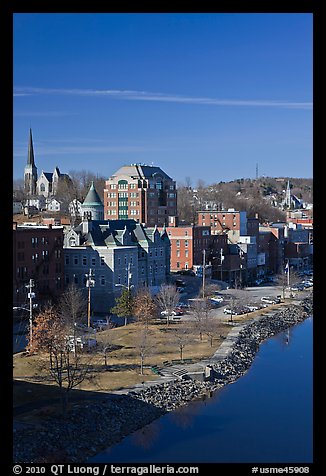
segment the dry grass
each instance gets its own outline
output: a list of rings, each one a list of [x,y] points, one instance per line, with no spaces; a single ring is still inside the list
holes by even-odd
[[[152,349],[145,361],[144,375],[140,375],[140,359],[137,344],[139,337],[139,324],[129,324],[125,326],[100,332],[97,335],[97,342],[102,343],[109,341],[115,348],[107,354],[107,369],[105,365],[104,353],[99,351],[91,355],[91,368],[90,377],[79,385],[77,389],[91,391],[109,391],[129,387],[144,381],[157,379],[157,375],[152,372],[150,367],[155,365],[160,366],[165,361],[180,358],[180,352],[174,336],[175,330],[186,325],[179,323],[171,325],[168,329],[165,325],[149,325]],[[14,405],[19,405],[25,402],[38,398],[42,399],[47,397],[48,387],[51,383],[48,377],[48,367],[47,356],[42,354],[34,355],[16,354],[13,361],[14,365],[13,375],[16,380],[32,383],[41,383],[39,396],[35,391],[23,392],[18,387],[16,392],[14,386]],[[216,351],[222,341],[220,337],[214,339],[212,348],[206,335],[201,341],[198,335],[192,334],[183,350],[183,357],[197,361],[210,356]],[[230,326],[221,325],[219,329],[220,334],[226,335]],[[85,353],[84,360],[89,359],[90,355]],[[52,389],[53,394],[58,393]]]

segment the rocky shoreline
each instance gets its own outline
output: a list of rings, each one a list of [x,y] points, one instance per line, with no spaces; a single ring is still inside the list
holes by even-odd
[[[51,462],[55,463],[84,462],[91,456],[120,441],[125,436],[143,427],[164,414],[188,403],[235,381],[249,369],[262,342],[270,337],[299,323],[313,314],[313,300],[311,296],[300,302],[275,311],[273,315],[264,316],[247,325],[240,331],[237,339],[228,355],[222,360],[217,362],[213,360],[210,366],[212,370],[210,379],[205,381],[189,380],[177,380],[161,383],[124,395],[113,395],[85,403],[74,403],[67,419],[49,418],[38,429],[34,426],[14,430],[13,448],[14,452],[13,459],[15,463],[40,463]]]

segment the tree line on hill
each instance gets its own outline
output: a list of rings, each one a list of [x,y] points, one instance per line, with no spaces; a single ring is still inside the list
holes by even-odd
[[[208,206],[215,206],[217,210],[227,210],[229,207],[239,211],[246,211],[249,218],[254,218],[257,213],[261,222],[268,221],[284,221],[286,217],[284,212],[280,206],[285,197],[285,192],[288,180],[290,183],[291,193],[303,201],[309,203],[313,203],[313,183],[312,179],[300,178],[291,178],[287,177],[281,178],[263,177],[256,179],[246,179],[242,178],[227,182],[221,182],[210,185],[206,185],[202,180],[198,180],[196,186],[192,186],[190,178],[188,176],[184,182],[178,183],[178,212],[179,220],[184,223],[196,223],[198,211],[204,210]]]
[[[180,223],[188,224],[197,222],[197,212],[205,209],[207,203],[216,206],[218,210],[233,208],[240,211],[246,211],[248,217],[255,217],[257,213],[261,222],[268,221],[285,221],[285,213],[279,205],[285,197],[285,192],[288,180],[290,181],[291,193],[307,203],[313,203],[313,179],[282,177],[284,178],[262,177],[255,179],[242,178],[227,182],[222,182],[206,185],[203,180],[198,180],[196,186],[192,186],[190,178],[186,177],[184,181],[177,184],[178,196],[178,214]],[[56,198],[61,201],[63,210],[68,210],[68,205],[72,200],[76,199],[82,202],[85,198],[93,180],[96,189],[103,201],[103,193],[106,178],[88,170],[70,170],[69,175],[72,182],[62,181],[59,185]],[[18,200],[27,200],[22,179],[14,180],[13,186],[14,198]]]

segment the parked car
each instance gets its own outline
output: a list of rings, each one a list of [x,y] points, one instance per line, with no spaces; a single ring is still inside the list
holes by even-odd
[[[312,287],[313,285],[313,281],[309,280],[305,280],[304,282],[303,280],[301,284],[305,287]]]
[[[178,315],[176,311],[170,311],[170,312],[167,310],[163,310],[165,311],[161,311],[161,316],[168,316],[168,315],[172,316],[176,316]]]
[[[224,311],[223,309],[224,314],[235,315],[240,315],[246,312],[243,308],[237,307],[232,309],[230,308],[224,308]]]
[[[280,298],[278,297],[266,297],[266,296],[261,298],[261,301],[266,304],[276,304],[281,302]]]
[[[91,326],[92,324],[92,327],[98,330],[103,330],[108,328],[109,324],[108,320],[100,319],[96,319],[98,320],[93,320]]]
[[[255,312],[253,311],[259,310],[260,307],[256,305],[246,305],[245,307],[244,305],[245,310],[251,312]]]
[[[211,297],[210,300],[214,303],[222,303],[224,299],[220,296],[213,296],[215,297]]]
[[[174,311],[178,317],[179,316],[180,316],[184,314],[184,310],[183,309],[179,307],[175,307]]]

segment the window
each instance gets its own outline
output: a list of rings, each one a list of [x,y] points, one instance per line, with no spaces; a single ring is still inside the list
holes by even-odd
[[[43,183],[41,183],[40,187],[40,191],[43,192],[45,192],[45,184]]]
[[[86,266],[87,264],[87,257],[85,256],[82,257],[82,262],[83,266]]]
[[[101,256],[100,258],[100,262],[101,266],[104,266],[105,264],[105,257]]]
[[[188,240],[185,240],[184,243],[185,247],[188,247]]]
[[[180,240],[176,240],[176,246],[179,247],[180,247]]]
[[[138,196],[138,192],[130,192],[130,197],[133,198],[137,198]]]
[[[73,277],[75,285],[76,284],[78,284],[79,280],[78,279],[78,275],[74,274]]]
[[[69,275],[65,275],[65,284],[68,285],[69,283]]]
[[[118,188],[121,189],[128,189],[128,182],[125,180],[119,180],[118,183]]]
[[[43,250],[42,253],[42,258],[44,261],[48,261],[49,259],[49,251],[47,250]]]
[[[185,236],[188,236],[188,230],[185,230]]]
[[[185,257],[188,258],[188,252],[189,254],[188,250],[185,250]]]
[[[110,187],[110,189],[116,189],[117,188],[116,184],[111,184]]]
[[[32,237],[31,239],[32,247],[34,248],[38,246],[38,238],[36,237]]]
[[[71,246],[71,247],[76,245],[76,240],[74,236],[73,236],[69,238],[69,246]]]
[[[78,265],[78,257],[76,256],[74,256],[74,265]]]
[[[101,286],[105,286],[105,277],[103,276],[100,277],[100,282]]]
[[[180,262],[177,262],[176,265],[177,268],[180,268]]]
[[[96,266],[96,259],[97,258],[93,257],[91,259],[91,264],[92,266]]]
[[[179,256],[180,258],[180,250],[177,250],[176,254],[178,258]]]
[[[66,254],[65,259],[65,265],[69,265],[70,263],[69,255],[68,257]]]
[[[133,184],[129,184],[130,189],[135,189],[136,188],[136,184],[132,183]]]

